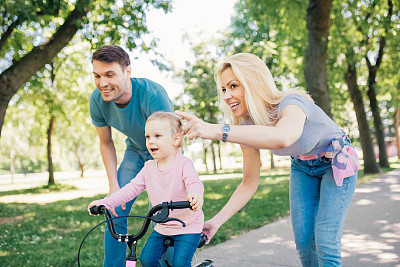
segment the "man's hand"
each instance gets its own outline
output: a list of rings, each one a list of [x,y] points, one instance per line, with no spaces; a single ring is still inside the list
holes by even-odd
[[[110,192],[106,195],[109,196],[113,193],[119,190],[121,188],[117,185],[115,186],[110,186],[109,191]],[[109,211],[116,217],[118,217],[117,213],[115,212],[115,208],[114,208]],[[121,206],[122,210],[125,210],[126,208],[126,204],[122,204]]]

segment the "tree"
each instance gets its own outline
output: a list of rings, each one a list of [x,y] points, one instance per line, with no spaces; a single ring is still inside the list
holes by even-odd
[[[347,21],[347,26],[341,31],[350,31],[350,34],[341,34],[347,38],[344,42],[353,44],[349,47],[355,51],[349,51],[346,53],[348,62],[349,60],[356,66],[365,66],[366,74],[361,76],[366,77],[366,90],[373,119],[374,131],[379,149],[379,165],[384,168],[389,166],[385,141],[385,135],[380,110],[383,106],[383,102],[379,103],[378,97],[387,94],[387,92],[379,90],[379,83],[384,84],[380,81],[389,79],[385,76],[391,76],[386,74],[378,82],[378,71],[383,63],[385,52],[397,42],[390,40],[394,38],[398,39],[395,29],[399,26],[399,14],[393,15],[394,6],[392,0],[386,2],[377,1],[363,2],[350,2],[340,3],[335,13],[345,21]],[[392,52],[392,57],[398,57],[396,52]],[[393,68],[388,72],[393,72]],[[386,59],[391,61],[390,57]],[[365,126],[360,126],[365,129]]]
[[[183,95],[179,96],[180,102],[180,108],[186,110],[194,111],[195,115],[210,123],[218,123],[218,116],[220,113],[218,106],[218,96],[214,78],[214,74],[217,66],[217,59],[216,61],[218,51],[216,51],[217,45],[210,41],[209,42],[205,41],[193,47],[193,51],[195,56],[195,62],[192,63],[188,62],[186,67],[182,72],[177,74],[177,76],[182,76],[186,84]],[[206,168],[208,168],[206,160],[206,154],[209,147],[212,154],[214,174],[217,172],[216,155],[214,146],[216,143],[219,147],[219,142],[215,141],[202,140],[203,144],[204,158]]]
[[[277,87],[283,90],[304,86],[303,67],[303,57],[305,48],[306,36],[304,19],[305,13],[305,6],[304,1],[285,1],[240,0],[235,6],[235,14],[232,19],[231,31],[227,35],[223,42],[222,46],[232,54],[246,52],[254,54],[263,59],[266,64],[274,76]],[[271,168],[274,168],[274,158],[271,152]]]
[[[151,8],[162,8],[166,13],[169,9],[169,1],[146,0],[136,5],[114,0],[100,1],[77,0],[75,4],[70,1],[29,1],[16,0],[12,1],[4,1],[0,8],[2,15],[0,21],[0,55],[2,66],[0,77],[0,137],[6,111],[10,100],[22,85],[26,82],[38,71],[47,64],[69,43],[79,30],[81,30],[79,36],[91,41],[94,48],[110,42],[121,43],[132,49],[138,46],[145,50],[154,45],[154,41],[147,45],[140,36],[148,32],[145,23],[145,11]]]
[[[327,78],[326,60],[328,51],[328,43],[329,29],[331,25],[330,13],[332,6],[332,0],[323,1],[325,0],[309,0],[309,4],[307,8],[307,15],[308,43],[305,55],[305,66],[304,73],[308,90],[311,94],[315,102],[326,114],[332,118],[330,101]]]

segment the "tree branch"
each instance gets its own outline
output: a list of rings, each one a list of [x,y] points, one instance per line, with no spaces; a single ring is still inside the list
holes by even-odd
[[[0,55],[2,50],[2,49],[8,38],[19,23],[20,19],[18,17],[16,20],[11,23],[11,24],[3,34],[0,38]]]

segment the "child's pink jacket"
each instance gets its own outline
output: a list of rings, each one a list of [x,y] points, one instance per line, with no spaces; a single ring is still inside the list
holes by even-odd
[[[146,189],[152,206],[165,202],[176,201],[187,201],[187,194],[195,193],[203,195],[204,191],[204,187],[199,178],[192,161],[188,158],[178,153],[171,165],[165,171],[159,171],[157,167],[157,160],[151,160],[146,162],[143,168],[132,181],[119,190],[108,197],[104,198],[100,203],[108,209],[112,209],[133,199]],[[180,209],[170,211],[169,217],[177,218],[185,222],[186,227],[183,227],[181,223],[174,221],[156,225],[155,230],[162,235],[171,235],[201,233],[204,221],[204,215],[202,210],[194,211],[190,209]]]

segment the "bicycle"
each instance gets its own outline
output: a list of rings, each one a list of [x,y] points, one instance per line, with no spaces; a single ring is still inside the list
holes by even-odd
[[[149,227],[151,221],[158,223],[164,223],[170,221],[179,221],[185,228],[185,223],[179,219],[169,217],[169,210],[178,209],[191,208],[190,201],[184,201],[174,202],[164,202],[151,208],[146,216],[142,216],[130,215],[126,216],[112,217],[111,213],[103,205],[90,207],[91,214],[95,215],[100,214],[104,214],[106,220],[100,223],[90,230],[83,239],[78,251],[78,266],[80,267],[80,253],[83,243],[89,234],[96,228],[104,223],[106,223],[110,233],[114,239],[115,239],[119,242],[123,242],[127,243],[127,248],[129,252],[126,258],[126,267],[135,267],[138,259],[136,255],[137,241],[141,239],[146,233]],[[134,217],[145,218],[141,230],[136,234],[120,234],[116,232],[113,221],[115,219],[122,218],[125,217]],[[208,259],[194,266],[195,267],[213,267],[213,261]],[[163,244],[167,247],[172,247],[174,246],[172,238],[166,237]],[[198,248],[204,246],[207,240],[206,236],[202,234]],[[167,266],[171,267],[167,260],[166,262]]]

